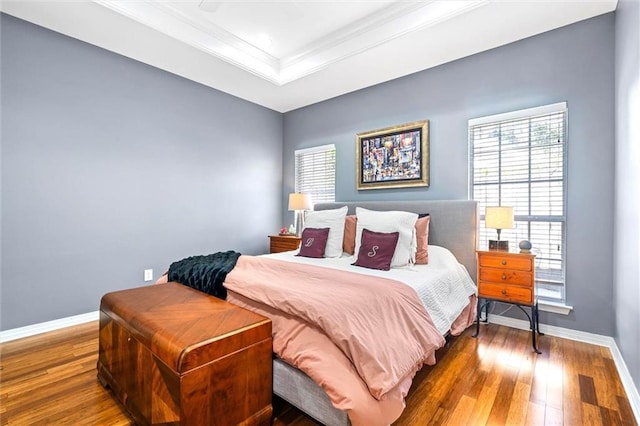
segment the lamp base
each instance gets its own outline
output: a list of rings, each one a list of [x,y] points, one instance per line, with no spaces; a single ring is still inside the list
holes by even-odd
[[[489,246],[489,250],[508,251],[509,251],[509,242],[506,240],[489,240],[488,242]]]
[[[303,228],[304,228],[304,211],[300,210],[299,209],[296,213],[295,220],[296,236],[301,237]]]

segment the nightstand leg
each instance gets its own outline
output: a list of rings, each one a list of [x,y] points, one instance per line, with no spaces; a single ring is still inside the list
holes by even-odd
[[[481,299],[477,297],[477,303],[476,322],[476,330],[472,337],[476,338],[479,334],[480,329],[480,325],[481,309],[482,309],[481,304]]]
[[[538,317],[537,302],[535,305],[531,306],[531,324],[532,344],[533,348],[536,353],[541,354],[542,352],[537,348],[536,337],[536,333],[540,334],[539,333],[538,326],[538,320],[537,315]]]
[[[487,300],[484,305],[485,315],[484,319],[482,322],[488,323],[488,313],[489,307],[490,307],[492,302],[491,300]]]
[[[477,297],[477,302],[476,325],[476,331],[472,336],[472,337],[476,337],[479,335],[481,318],[481,314],[483,307],[485,310],[485,319],[481,322],[488,322],[488,311],[489,305],[491,301],[485,301],[484,304],[481,304],[481,299]]]
[[[536,337],[536,333],[541,334],[539,331],[537,315],[538,313],[537,306],[537,302],[532,305],[528,305],[531,311],[531,315],[526,311],[524,307],[518,304],[514,304],[526,315],[530,322],[530,328],[532,336],[532,344],[533,348],[536,353],[541,354],[537,347]]]
[[[536,326],[538,335],[541,336],[542,336],[545,334],[540,332],[539,323],[539,313],[538,304],[536,301],[535,308]]]

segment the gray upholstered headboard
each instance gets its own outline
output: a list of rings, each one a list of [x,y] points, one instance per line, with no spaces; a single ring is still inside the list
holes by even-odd
[[[355,214],[355,206],[372,210],[385,211],[396,210],[430,214],[429,244],[438,245],[448,248],[467,269],[475,282],[476,278],[476,260],[475,251],[477,247],[478,231],[478,221],[477,202],[470,200],[439,200],[435,201],[414,201],[394,202],[386,201],[319,203],[314,206],[314,210],[324,210],[337,208],[347,205],[349,214]]]

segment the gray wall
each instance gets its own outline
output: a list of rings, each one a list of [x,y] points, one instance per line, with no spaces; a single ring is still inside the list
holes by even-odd
[[[616,327],[615,338],[636,386],[640,386],[640,199],[640,170],[639,166],[640,152],[640,133],[638,117],[640,110],[640,5],[637,1],[621,0],[618,4],[616,14],[615,95],[616,122],[615,179],[616,184],[615,197],[615,225],[614,270]]]
[[[614,14],[607,14],[547,33],[314,105],[286,113],[284,120],[284,195],[293,189],[293,150],[334,142],[337,148],[337,182],[336,197],[338,201],[443,199],[466,199],[468,195],[468,119],[563,101],[569,102],[569,133],[567,261],[567,300],[576,309],[568,316],[541,312],[542,323],[611,336],[614,331],[613,288],[613,224],[606,216],[613,210],[614,118]],[[355,137],[357,133],[418,120],[430,119],[430,188],[364,191],[357,192],[355,182]]]
[[[231,249],[246,253],[260,253],[268,251],[267,235],[280,227],[282,187],[282,114],[269,110],[176,76],[3,14],[1,18],[2,164],[2,242],[1,329],[8,329],[98,310],[100,297],[106,292],[143,285],[143,268],[153,268],[155,279],[170,263],[186,256]]]

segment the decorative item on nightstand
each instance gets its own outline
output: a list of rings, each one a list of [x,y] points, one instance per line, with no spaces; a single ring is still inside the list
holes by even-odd
[[[519,242],[520,253],[530,253],[531,251],[532,245],[530,241],[526,240],[523,240]]]
[[[498,250],[509,251],[509,245],[508,241],[500,241],[500,234],[502,229],[508,229],[513,228],[513,207],[495,206],[493,207],[486,207],[485,218],[485,226],[488,228],[493,228],[497,230],[498,240],[489,240],[489,250]]]
[[[302,230],[304,226],[304,210],[311,210],[313,206],[310,194],[300,193],[290,193],[289,196],[288,211],[296,211],[295,220],[295,224],[296,234],[298,237],[301,236]]]

